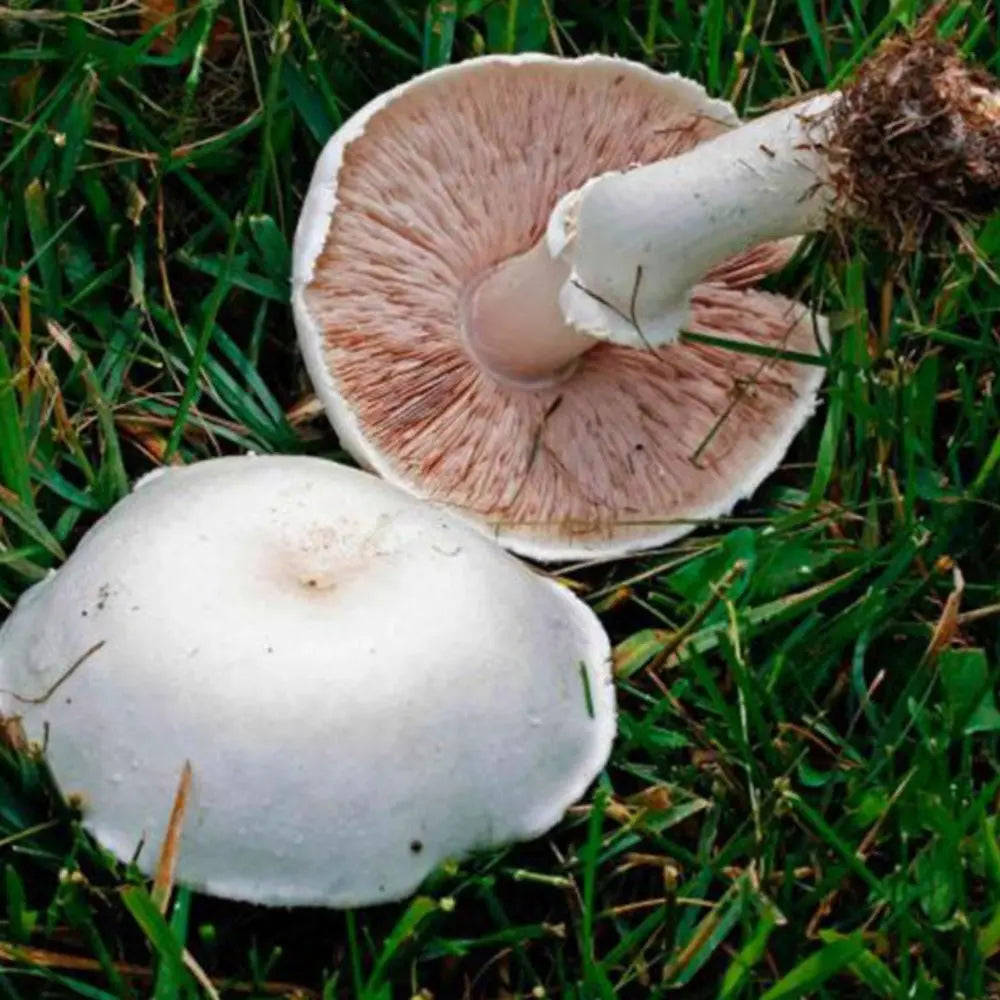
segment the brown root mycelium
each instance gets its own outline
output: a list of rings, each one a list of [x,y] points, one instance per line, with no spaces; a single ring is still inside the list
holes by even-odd
[[[985,217],[1000,204],[1000,82],[988,73],[966,63],[955,44],[935,37],[936,19],[929,16],[911,35],[888,39],[842,91],[842,99],[832,108],[832,141],[828,150],[832,179],[840,203],[878,229],[896,248],[909,251],[948,228]]]

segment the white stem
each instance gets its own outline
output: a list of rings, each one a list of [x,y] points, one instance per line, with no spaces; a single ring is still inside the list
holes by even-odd
[[[564,320],[581,333],[631,346],[658,345],[674,341],[688,320],[691,291],[711,268],[736,253],[763,242],[813,231],[822,226],[833,193],[828,183],[825,151],[827,112],[840,97],[829,93],[774,112],[699,145],[682,155],[628,171],[602,175],[561,199],[551,216],[546,238],[549,252],[571,270],[558,295]]]

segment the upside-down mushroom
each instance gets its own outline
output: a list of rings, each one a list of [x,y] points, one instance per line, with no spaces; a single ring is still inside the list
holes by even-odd
[[[998,190],[997,91],[981,74],[967,69],[948,46],[920,35],[881,52],[848,87],[740,124],[732,108],[687,80],[614,58],[484,57],[424,74],[367,104],[331,138],[316,166],[294,243],[293,306],[306,368],[343,444],[364,466],[415,493],[451,505],[514,551],[542,560],[619,554],[668,542],[704,520],[726,514],[776,467],[815,405],[824,370],[825,321],[794,301],[752,287],[787,261],[802,234],[854,216],[919,232],[925,220],[992,207]],[[677,341],[682,328],[733,343]]]

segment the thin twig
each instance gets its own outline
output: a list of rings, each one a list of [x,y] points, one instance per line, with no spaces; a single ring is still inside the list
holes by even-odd
[[[24,697],[11,690],[1,689],[3,693],[7,694],[19,702],[25,704],[38,705],[46,703],[55,693],[88,659],[105,645],[106,640],[101,640],[88,649],[39,697]]]

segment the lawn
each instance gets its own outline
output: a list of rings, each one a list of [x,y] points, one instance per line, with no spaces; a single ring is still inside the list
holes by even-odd
[[[811,241],[806,252],[770,284],[830,314],[834,332],[821,406],[776,474],[730,518],[640,558],[558,569],[601,616],[614,641],[621,730],[611,763],[590,793],[549,836],[441,871],[411,901],[355,912],[256,909],[175,890],[163,916],[138,873],[111,864],[85,835],[33,756],[0,751],[0,997],[123,997],[530,998],[1000,998],[1000,713],[993,698],[1000,679],[1000,287],[988,264],[1000,257],[1000,217],[950,242],[901,258],[864,233]],[[927,5],[843,0],[702,1],[465,0],[425,4],[403,0],[206,0],[175,20],[142,23],[133,0],[11,0],[0,15],[0,619],[26,587],[59,565],[87,528],[153,466],[242,451],[317,454],[348,462],[313,397],[299,359],[287,296],[291,237],[316,154],[336,126],[371,97],[424,69],[487,51],[614,52],[693,77],[752,117],[772,101],[840,82],[885,35],[911,26]],[[1000,42],[990,0],[967,0],[948,6],[939,30],[960,32],[963,49],[1000,74]]]

